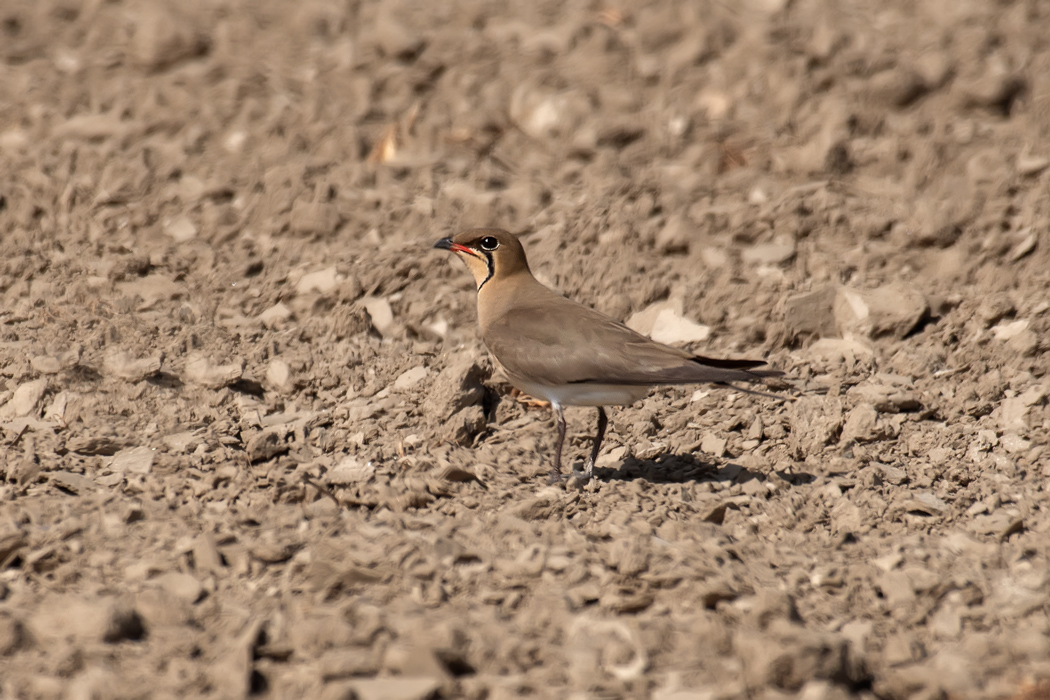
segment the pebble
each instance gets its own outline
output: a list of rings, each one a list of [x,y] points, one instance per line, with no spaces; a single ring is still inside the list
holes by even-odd
[[[298,294],[308,294],[314,292],[324,294],[329,292],[336,288],[341,281],[340,276],[337,271],[336,267],[333,266],[303,275],[296,284],[296,290]]]
[[[1014,454],[1024,452],[1030,448],[1032,443],[1028,440],[1021,437],[1015,433],[1006,433],[1000,438],[1000,443],[1007,453]]]
[[[1037,175],[1050,166],[1050,158],[1032,155],[1027,153],[1022,153],[1017,156],[1015,166],[1018,173],[1023,176],[1032,176]]]
[[[922,406],[914,393],[894,387],[880,384],[864,384],[856,387],[850,391],[850,395],[866,403],[873,405],[876,411],[883,413],[893,413],[917,410]]]
[[[390,304],[386,299],[373,297],[364,297],[361,301],[371,321],[373,327],[382,337],[389,337],[397,332],[397,326],[395,322],[393,312]]]
[[[793,335],[814,336],[820,338],[834,338],[837,334],[837,330],[833,306],[837,292],[835,287],[830,285],[812,291],[787,297],[784,307],[784,323]]]
[[[716,457],[721,457],[725,452],[727,444],[727,440],[710,432],[708,432],[703,435],[700,446],[702,451]]]
[[[231,363],[220,365],[213,364],[208,358],[199,353],[194,353],[187,361],[185,367],[185,378],[191,383],[213,389],[219,389],[240,380],[243,374],[244,360],[240,359]]]
[[[295,383],[292,377],[292,371],[288,363],[279,358],[274,358],[269,362],[265,377],[267,382],[280,393],[285,394],[291,393],[295,388]]]
[[[150,447],[140,446],[122,450],[116,453],[109,462],[109,467],[112,471],[124,474],[149,474],[154,463],[155,453]]]
[[[1029,430],[1028,414],[1030,405],[1026,403],[1026,398],[1022,397],[1010,397],[1003,400],[997,410],[997,424],[1002,431],[1023,434]]]
[[[428,376],[428,371],[426,367],[421,364],[401,373],[394,382],[393,387],[395,391],[405,391],[413,388]]]
[[[202,584],[192,575],[179,572],[168,572],[157,577],[154,582],[166,591],[181,600],[191,603],[197,602],[202,596],[204,592]]]
[[[390,677],[386,678],[359,679],[353,681],[349,684],[358,700],[426,700],[433,697],[441,685],[442,679],[435,677]]]
[[[131,39],[130,53],[137,63],[147,71],[156,71],[170,66],[199,54],[203,47],[203,40],[188,22],[163,6],[144,5]]]
[[[23,383],[17,387],[9,401],[0,408],[0,416],[5,418],[22,417],[35,413],[42,400],[47,387],[47,382],[44,378]]]
[[[793,242],[773,242],[769,243],[757,244],[743,250],[741,254],[742,260],[746,263],[754,265],[782,265],[794,259],[796,252],[796,248]]]
[[[188,431],[184,431],[165,436],[161,439],[170,452],[175,453],[191,453],[202,441],[192,432]]]
[[[840,442],[846,444],[853,442],[869,442],[878,439],[881,435],[877,425],[877,412],[874,406],[866,402],[858,405],[849,412],[842,430]]]
[[[175,219],[169,220],[164,223],[164,232],[169,236],[177,243],[188,241],[196,237],[198,232],[196,225],[184,215]]]
[[[843,287],[839,289],[834,302],[834,313],[839,334],[843,337],[853,334],[875,338],[887,335],[899,339],[908,335],[929,311],[928,303],[922,293],[912,286],[897,283],[869,290],[854,289]]]
[[[291,309],[282,302],[278,302],[257,315],[256,319],[263,324],[264,327],[272,329],[279,329],[283,327],[285,323],[291,319],[293,315]]]
[[[103,373],[109,376],[120,378],[133,383],[141,381],[158,373],[163,365],[163,354],[157,353],[149,357],[137,358],[122,350],[114,350],[107,353],[103,361]]]
[[[369,481],[375,476],[376,468],[371,462],[363,462],[354,456],[347,456],[333,468],[329,470],[325,476],[325,483],[331,485],[342,486],[363,483]]]
[[[657,302],[634,314],[625,322],[628,327],[659,342],[669,345],[705,341],[710,335],[710,327],[692,321],[682,316],[682,301],[678,299]]]
[[[1029,328],[1029,322],[1023,319],[997,325],[991,328],[991,330],[995,338],[1000,341],[1008,341],[1016,337]]]

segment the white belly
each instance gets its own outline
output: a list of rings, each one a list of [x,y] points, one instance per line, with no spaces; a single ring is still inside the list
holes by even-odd
[[[585,383],[559,386],[548,386],[516,381],[511,382],[522,391],[532,396],[546,400],[557,406],[591,406],[628,405],[637,401],[648,394],[650,387],[644,386]]]

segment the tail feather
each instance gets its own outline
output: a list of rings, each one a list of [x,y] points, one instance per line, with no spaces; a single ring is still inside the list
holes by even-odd
[[[764,360],[729,359],[713,358],[697,355],[692,358],[694,362],[711,367],[723,369],[736,369],[747,370],[767,364]],[[774,370],[763,370],[766,371],[776,371]]]

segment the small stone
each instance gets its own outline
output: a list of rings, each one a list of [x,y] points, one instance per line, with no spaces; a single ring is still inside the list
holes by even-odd
[[[1022,153],[1017,156],[1015,167],[1018,173],[1023,176],[1032,176],[1037,175],[1050,166],[1050,158],[1032,155],[1027,153]]]
[[[379,661],[374,654],[357,647],[335,648],[325,650],[316,661],[323,680],[329,682],[338,679],[377,675],[380,669]],[[337,697],[347,698],[346,693]]]
[[[437,677],[389,677],[387,678],[357,679],[349,683],[358,700],[428,700],[433,697],[442,684],[442,679]]]
[[[727,440],[709,432],[704,434],[701,443],[701,450],[706,453],[716,457],[722,456],[725,452],[727,444]]]
[[[1021,437],[1015,433],[1005,433],[1000,440],[1000,444],[1007,453],[1014,454],[1025,452],[1032,446],[1030,441]]]
[[[869,290],[860,290],[843,287],[839,289],[834,304],[834,312],[839,334],[844,337],[851,333],[874,338],[889,336],[900,339],[908,335],[928,313],[929,309],[927,301],[921,292],[913,287],[901,284],[892,284]]]
[[[932,514],[941,514],[949,510],[948,505],[941,499],[935,495],[929,492],[918,492],[908,503],[909,506],[922,506],[915,509]]]
[[[908,473],[903,469],[889,465],[883,464],[878,465],[884,481],[893,485],[901,485],[908,481]]]
[[[340,219],[338,209],[332,203],[316,202],[311,202],[303,200],[296,200],[293,204],[290,221],[291,229],[296,232],[328,235],[334,233],[339,225]]]
[[[204,572],[219,573],[224,569],[224,565],[222,556],[216,544],[215,538],[211,535],[206,533],[198,536],[195,540],[193,547],[194,567],[197,572]]]
[[[1029,429],[1028,414],[1029,408],[1023,397],[1009,397],[1002,401],[998,410],[998,426],[1002,431],[1023,434],[1027,433]]]
[[[341,281],[340,276],[337,271],[336,267],[332,266],[324,269],[303,275],[296,285],[296,290],[298,294],[308,294],[314,292],[324,294],[329,292],[336,288]]]
[[[375,476],[376,468],[371,462],[361,462],[357,457],[348,456],[325,474],[325,484],[337,486],[344,486],[364,483],[370,480]]]
[[[291,310],[283,302],[279,302],[260,313],[256,318],[264,327],[272,329],[280,329],[288,321],[292,318],[293,314]]]
[[[59,373],[63,368],[58,358],[53,356],[36,356],[30,359],[30,366],[37,372],[41,374],[46,374],[50,375]]]
[[[163,354],[159,353],[143,358],[136,358],[124,351],[115,350],[106,354],[103,363],[103,373],[109,376],[116,377],[135,383],[157,374],[161,369],[163,362]]]
[[[1042,385],[1037,385],[1029,388],[1022,393],[1020,397],[1022,403],[1026,406],[1032,406],[1041,404],[1047,395],[1047,391]]]
[[[874,406],[863,402],[850,411],[843,427],[840,442],[847,444],[851,442],[870,442],[878,439],[882,436],[877,425],[877,412]]]
[[[792,260],[796,253],[796,248],[793,242],[772,242],[770,243],[757,244],[743,250],[741,257],[744,262],[753,265],[782,265]]]
[[[382,298],[370,297],[364,297],[361,301],[371,321],[373,327],[382,337],[389,337],[397,332],[397,327],[395,323],[392,309],[388,301]]]
[[[1030,323],[1026,320],[1022,319],[994,326],[991,330],[996,340],[1003,341],[1008,341],[1016,337],[1028,329]]]
[[[183,242],[194,239],[198,232],[196,226],[186,216],[182,216],[175,219],[166,221],[164,225],[164,232],[169,236],[177,243]]]
[[[914,393],[896,387],[879,384],[866,384],[855,387],[850,394],[864,402],[873,405],[878,412],[885,413],[893,413],[915,411],[922,406]]]
[[[428,370],[422,365],[418,365],[400,374],[394,382],[393,387],[395,391],[405,391],[413,388],[428,376]]]
[[[874,356],[874,351],[869,344],[856,339],[822,338],[811,345],[808,349],[809,354],[815,358],[833,365],[844,365],[852,367],[862,360],[866,360]]]
[[[198,34],[188,22],[169,9],[162,6],[145,6],[132,35],[130,45],[130,54],[141,67],[149,71],[157,71],[200,54],[207,46],[206,38]]]
[[[985,296],[981,301],[977,310],[977,314],[988,327],[1007,317],[1013,315],[1017,309],[1007,293],[993,293]]]
[[[206,357],[199,353],[194,353],[187,361],[185,368],[185,377],[190,383],[197,384],[212,389],[218,389],[232,384],[241,379],[243,374],[244,360],[240,359],[232,363],[221,365],[214,364]]]
[[[425,46],[425,42],[420,33],[414,31],[405,24],[402,14],[392,7],[380,5],[370,31],[373,39],[385,56],[405,61],[409,61],[417,56]]]
[[[203,594],[203,588],[200,582],[192,575],[179,572],[168,572],[156,578],[154,582],[169,593],[181,600],[191,603],[197,602]]]
[[[251,463],[261,462],[288,451],[290,447],[284,439],[284,432],[280,426],[269,428],[258,433],[249,439],[245,447],[245,451]]]
[[[145,446],[139,446],[122,450],[114,455],[109,464],[109,468],[113,471],[124,474],[149,474],[153,465],[155,454],[154,450]]]
[[[1019,232],[1018,233],[1021,240],[1013,247],[1008,255],[1008,259],[1012,262],[1016,262],[1029,254],[1035,249],[1038,238],[1037,234],[1029,228]]]
[[[628,327],[661,343],[672,344],[699,342],[706,340],[710,334],[710,328],[682,317],[682,300],[668,300],[655,303],[631,316],[626,323]]]
[[[180,454],[190,453],[202,442],[193,432],[187,431],[167,435],[163,437],[162,441],[171,453]]]
[[[705,266],[713,270],[724,270],[729,263],[729,255],[724,249],[712,246],[705,246],[700,249],[700,256]]]
[[[292,371],[288,363],[279,358],[273,358],[268,365],[266,375],[266,381],[275,389],[280,393],[285,394],[291,393],[295,388],[295,383],[292,378]]]
[[[7,418],[22,417],[35,413],[43,397],[47,387],[47,381],[43,379],[36,379],[19,385],[8,402],[0,410],[0,416]]]
[[[820,338],[834,338],[837,334],[834,310],[834,303],[837,292],[834,286],[827,286],[813,291],[788,297],[785,302],[784,311],[784,322],[790,332],[796,336],[814,336]]]

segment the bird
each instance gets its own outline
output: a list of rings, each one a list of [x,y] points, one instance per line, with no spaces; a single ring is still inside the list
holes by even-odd
[[[524,248],[517,236],[497,228],[473,228],[436,241],[433,248],[451,251],[464,262],[476,281],[478,319],[482,340],[513,386],[524,393],[550,402],[556,419],[557,433],[550,482],[563,481],[561,462],[566,432],[564,406],[597,407],[597,432],[584,468],[569,475],[585,484],[592,476],[608,423],[605,406],[629,405],[644,397],[653,386],[710,383],[749,393],[766,394],[736,386],[729,382],[754,382],[784,374],[776,369],[757,369],[767,364],[765,360],[719,359],[700,356],[647,338],[614,319],[551,290],[533,277]]]

